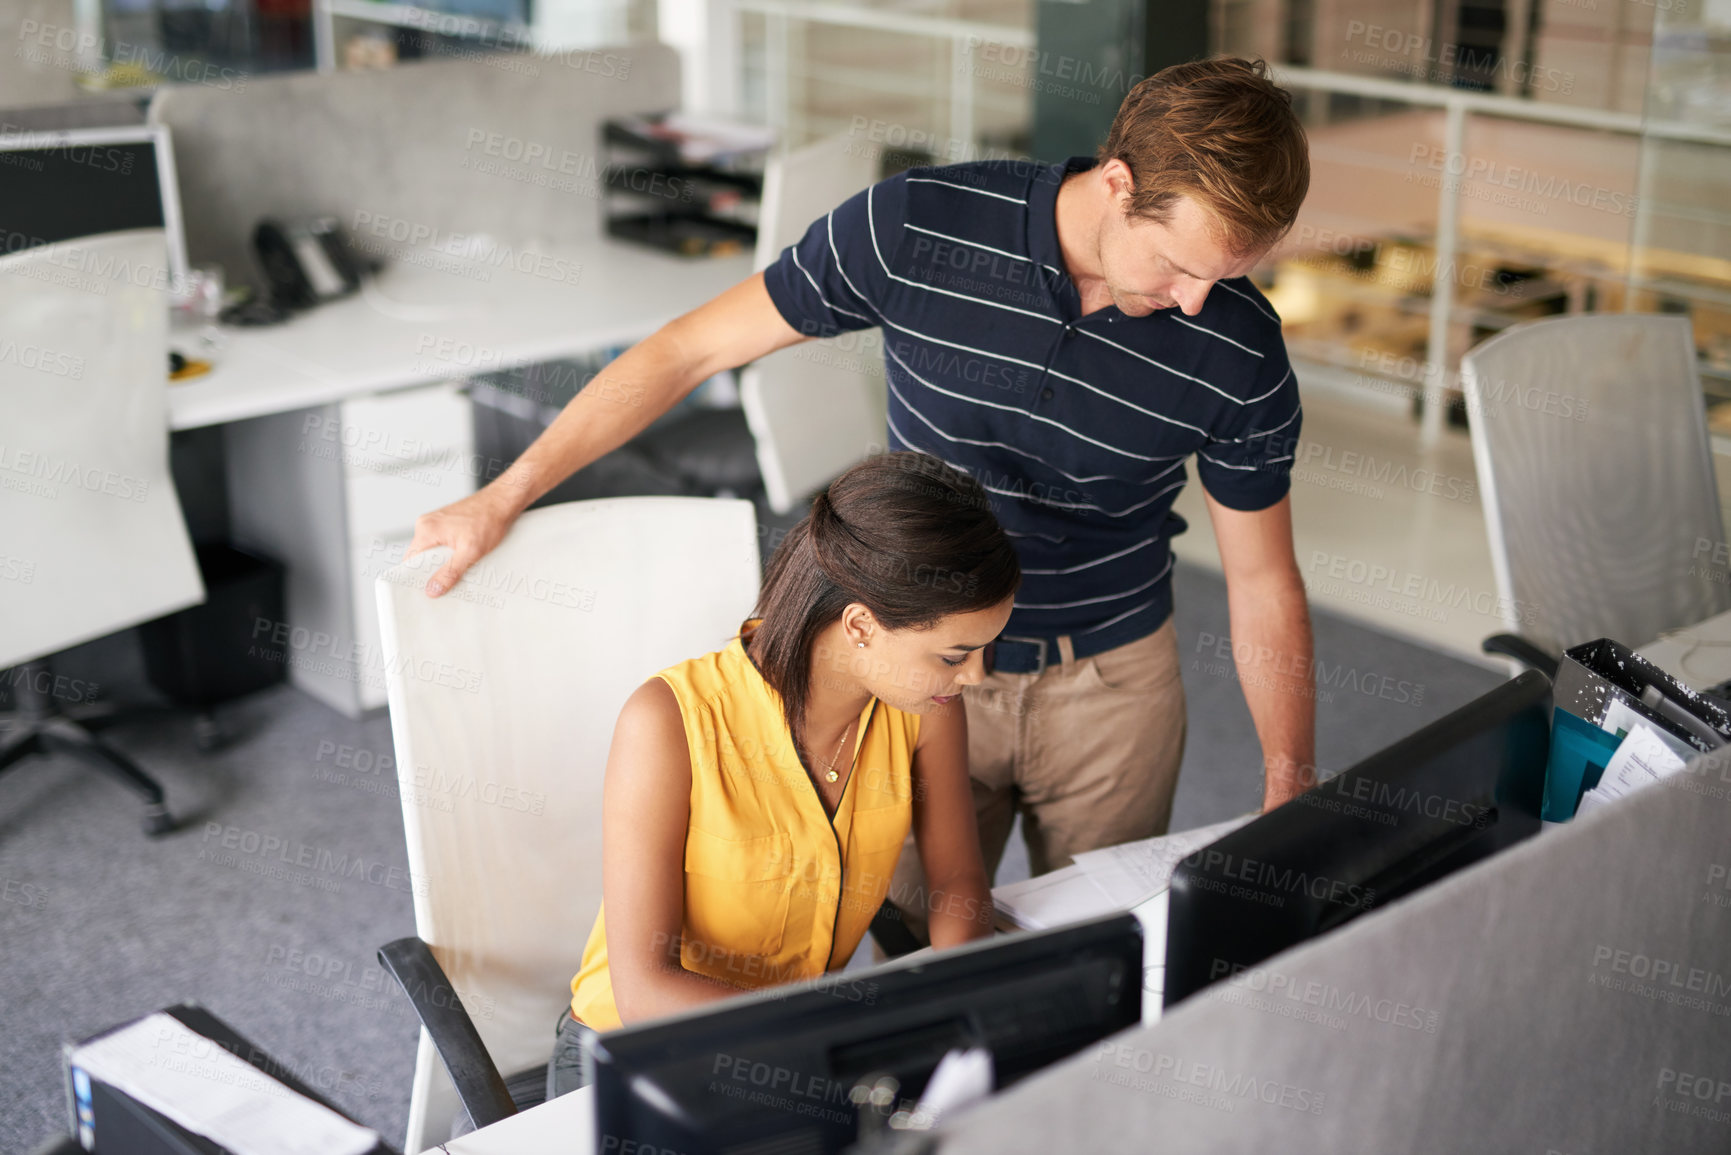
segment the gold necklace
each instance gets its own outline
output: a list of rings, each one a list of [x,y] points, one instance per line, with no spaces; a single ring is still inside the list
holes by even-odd
[[[835,762],[839,755],[849,733],[854,726],[851,721],[841,735],[834,753],[826,763],[827,771],[825,775],[826,781],[833,783],[838,780],[839,774],[835,767]]]

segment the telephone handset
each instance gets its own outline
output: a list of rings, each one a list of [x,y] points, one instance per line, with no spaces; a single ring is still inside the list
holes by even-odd
[[[267,218],[259,222],[254,235],[254,246],[269,283],[272,303],[284,309],[302,309],[349,295],[359,288],[362,268],[335,218],[327,216],[285,220]]]

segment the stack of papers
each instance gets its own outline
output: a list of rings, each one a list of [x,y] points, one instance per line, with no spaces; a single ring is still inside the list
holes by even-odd
[[[1073,865],[1038,877],[996,888],[993,892],[994,905],[1005,918],[1021,929],[1040,929],[1139,907],[1165,890],[1178,863],[1257,817],[1254,812],[1221,823],[1075,855]]]
[[[1664,734],[1642,721],[1632,721],[1595,787],[1582,794],[1576,816],[1592,811],[1645,786],[1650,785],[1683,769],[1687,758],[1693,751],[1671,735]]]
[[[1038,930],[1122,911],[1131,911],[1142,925],[1144,936],[1143,1023],[1156,1022],[1162,1013],[1169,884],[1178,863],[1257,817],[1254,812],[1221,823],[1075,855],[1075,864],[1041,876],[995,888],[992,893],[997,912],[1019,929]]]
[[[1029,930],[1043,929],[1129,909],[1141,924],[1144,936],[1143,988],[1142,1001],[1144,1025],[1158,1020],[1162,1010],[1166,945],[1168,891],[1164,888],[1131,908],[1113,903],[1078,864],[1039,877],[999,887],[992,892],[995,908],[1017,927]],[[1182,838],[1198,831],[1170,837]]]
[[[208,1138],[235,1155],[365,1155],[380,1143],[377,1133],[353,1123],[323,1105],[305,1097],[165,1013],[155,1013],[74,1050],[69,1057],[75,1078],[97,1079],[175,1122],[186,1130]]]
[[[1080,866],[1072,865],[1044,875],[994,888],[992,895],[995,910],[1019,929],[1036,930],[1101,916],[1125,908],[1112,902],[1093,884]]]
[[[1144,936],[1144,961],[1142,1011],[1142,1022],[1146,1025],[1158,1021],[1163,1011],[1169,890],[1163,890],[1131,911],[1142,925]]]
[[[1075,855],[1075,862],[1115,909],[1128,909],[1139,905],[1167,888],[1178,863],[1257,817],[1252,813],[1212,825]]]

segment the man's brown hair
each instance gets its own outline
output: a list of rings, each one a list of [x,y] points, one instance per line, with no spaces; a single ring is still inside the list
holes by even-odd
[[[1125,97],[1097,159],[1102,163],[1119,158],[1130,168],[1134,185],[1129,214],[1157,221],[1166,221],[1177,198],[1187,194],[1219,221],[1222,242],[1237,255],[1249,254],[1272,246],[1292,225],[1309,186],[1308,143],[1287,91],[1271,82],[1264,61],[1218,57],[1169,67],[1139,82]]]

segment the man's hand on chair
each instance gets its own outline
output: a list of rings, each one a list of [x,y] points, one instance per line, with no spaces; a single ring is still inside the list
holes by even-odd
[[[425,591],[428,596],[437,597],[450,590],[471,566],[499,545],[522,510],[499,485],[493,484],[449,505],[417,517],[414,536],[405,555],[405,560],[433,547],[448,546],[453,550],[450,558],[428,581]]]

